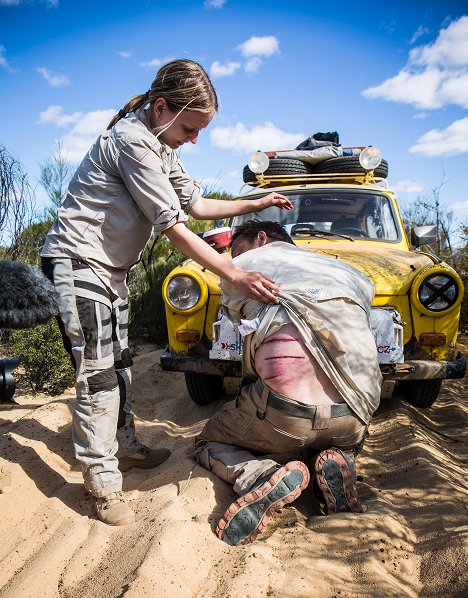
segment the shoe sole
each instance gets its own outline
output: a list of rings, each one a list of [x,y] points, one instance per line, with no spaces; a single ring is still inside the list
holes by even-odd
[[[286,464],[275,472],[269,480],[251,492],[238,498],[227,510],[219,522],[215,532],[218,538],[232,546],[247,544],[253,542],[257,537],[267,526],[270,517],[284,506],[296,500],[308,485],[310,476],[308,469],[304,463],[297,461]]]
[[[166,456],[156,463],[155,462],[149,463],[145,463],[143,459],[139,460],[126,461],[126,457],[119,458],[119,469],[121,472],[125,472],[135,467],[142,469],[149,469],[157,467],[163,463],[168,459],[171,454],[170,450]]]
[[[339,451],[333,450],[328,450],[320,454],[315,464],[315,470],[316,480],[325,500],[325,505],[327,514],[334,513],[351,512],[362,513],[363,509],[357,498],[350,469],[344,457]]]

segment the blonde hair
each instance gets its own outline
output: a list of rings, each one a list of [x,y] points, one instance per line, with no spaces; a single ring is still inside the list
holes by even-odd
[[[187,107],[191,110],[195,110],[204,113],[210,113],[218,110],[218,102],[216,92],[206,72],[201,65],[196,62],[185,59],[179,59],[168,63],[160,68],[148,91],[143,94],[133,96],[110,122],[107,129],[113,127],[118,121],[129,113],[134,112],[149,103],[153,103],[156,99],[161,97],[165,99],[170,111],[181,111]]]

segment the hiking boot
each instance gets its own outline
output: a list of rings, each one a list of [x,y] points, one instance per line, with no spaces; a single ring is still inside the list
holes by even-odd
[[[119,462],[119,469],[123,472],[135,467],[147,469],[156,467],[161,464],[170,456],[171,452],[170,450],[165,448],[154,449],[144,446],[142,446],[133,453],[118,458]]]
[[[107,524],[107,525],[120,526],[126,525],[134,522],[135,518],[134,513],[130,507],[126,503],[123,498],[122,492],[114,492],[104,497],[95,497],[95,508],[98,519]]]
[[[364,510],[362,506],[358,501],[355,487],[356,479],[354,456],[350,451],[342,451],[336,448],[331,448],[321,452],[317,457],[315,463],[315,480],[323,498],[326,514],[346,512],[353,512],[360,513]]]
[[[223,541],[232,546],[253,542],[260,532],[264,531],[270,517],[284,506],[294,501],[308,484],[309,480],[309,472],[305,464],[299,461],[293,461],[278,469],[265,481],[259,485],[255,485],[250,491],[233,502],[219,522],[215,534]]]

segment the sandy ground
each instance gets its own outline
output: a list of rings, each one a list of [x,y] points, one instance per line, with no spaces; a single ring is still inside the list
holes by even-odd
[[[159,352],[147,347],[135,360],[135,409],[140,438],[150,446],[167,446],[173,451],[169,460],[156,470],[132,470],[124,475],[124,491],[137,515],[137,523],[123,528],[109,528],[94,518],[90,498],[85,494],[70,442],[70,392],[54,399],[17,394],[18,408],[0,408],[0,596],[5,597],[178,597],[337,597],[468,596],[466,434],[468,406],[466,381],[448,381],[434,407],[422,412],[394,398],[383,402],[371,426],[371,435],[358,461],[358,492],[368,509],[366,513],[323,516],[309,490],[273,519],[269,529],[254,544],[231,549],[212,534],[218,519],[235,496],[229,486],[198,466],[194,467],[190,455],[193,438],[218,405],[200,407],[190,402],[182,375],[160,372]]]

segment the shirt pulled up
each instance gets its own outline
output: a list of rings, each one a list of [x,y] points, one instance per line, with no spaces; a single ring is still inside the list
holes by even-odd
[[[121,119],[109,130],[100,135],[81,163],[70,183],[66,197],[58,212],[56,221],[48,233],[41,255],[47,257],[70,257],[86,261],[111,291],[122,298],[127,295],[126,277],[128,270],[138,261],[154,227],[155,234],[160,234],[178,222],[184,222],[188,219],[187,215],[201,195],[200,187],[188,176],[175,151],[159,141],[150,129],[145,110],[140,110]]]
[[[286,324],[294,323],[307,348],[349,406],[363,422],[368,423],[380,400],[381,374],[378,362],[376,345],[368,323],[370,308],[374,295],[374,286],[371,280],[358,270],[349,265],[324,255],[304,250],[288,243],[274,242],[246,252],[234,259],[233,263],[246,270],[257,270],[270,277],[281,288],[279,305],[272,304],[266,305],[243,294],[227,281],[221,281],[222,303],[233,321],[260,319],[260,325],[256,331],[244,337],[243,360],[243,374],[247,377],[258,378],[254,363],[256,350],[266,339]],[[352,332],[349,324],[351,317],[359,323],[359,338]]]

